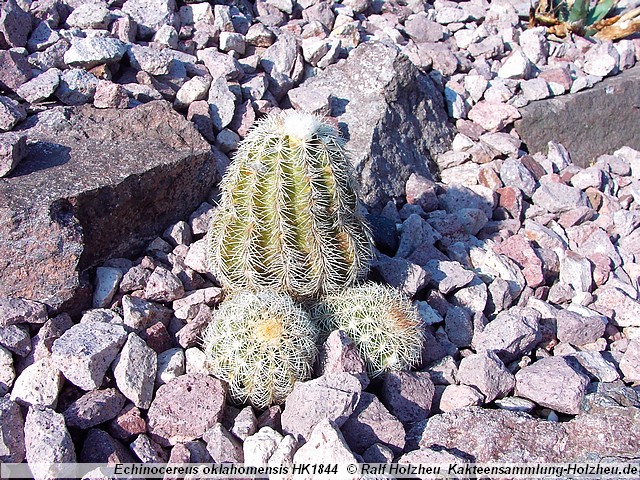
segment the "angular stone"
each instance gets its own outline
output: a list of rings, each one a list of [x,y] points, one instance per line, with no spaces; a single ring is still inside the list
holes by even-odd
[[[13,51],[0,51],[0,87],[4,90],[9,90],[16,91],[20,86],[28,81],[34,76],[31,70],[31,66],[25,57]]]
[[[496,253],[505,255],[511,259],[522,268],[522,273],[528,285],[533,288],[537,287],[545,283],[545,279],[543,273],[543,263],[536,253],[529,241],[520,235],[513,235],[494,247]]]
[[[356,346],[343,330],[339,330],[331,332],[319,350],[314,371],[319,376],[341,372],[345,372],[353,375],[357,377],[364,388],[368,387],[369,381],[364,362],[359,354]]]
[[[474,337],[474,345],[477,351],[495,351],[503,361],[509,362],[530,351],[540,341],[540,327],[539,323],[541,316],[539,312],[527,307],[513,307],[508,310],[499,313],[497,317],[486,325],[483,330]]]
[[[66,22],[68,26],[84,29],[107,29],[109,20],[111,19],[111,14],[105,3],[98,1],[94,1],[83,4],[78,4],[68,16]]]
[[[467,347],[471,345],[473,334],[473,321],[468,310],[462,307],[456,306],[452,306],[447,311],[445,318],[445,330],[450,341],[459,348]]]
[[[613,319],[614,324],[620,327],[640,327],[640,304],[620,289],[612,286],[605,286],[595,291],[596,299],[594,304],[594,308],[601,313],[608,316]]]
[[[388,284],[402,291],[411,298],[429,282],[429,274],[423,267],[402,258],[391,258],[379,253],[378,258],[372,266]]]
[[[584,370],[588,373],[591,378],[600,382],[614,382],[621,378],[615,365],[604,357],[601,352],[593,351],[580,351],[569,355],[570,357],[575,358]]]
[[[405,424],[424,420],[430,415],[435,388],[431,379],[430,373],[426,372],[389,372],[385,377],[383,381],[381,393],[381,400],[388,410],[393,415],[401,422]]]
[[[24,460],[25,456],[24,421],[22,413],[18,404],[12,401],[5,395],[0,398],[0,461],[3,463],[20,463]]]
[[[8,97],[0,95],[0,132],[8,131],[12,129],[20,122],[26,118],[26,111],[22,105]]]
[[[31,351],[32,347],[28,328],[24,325],[10,325],[12,326],[0,327],[0,345],[6,348],[17,355],[23,357],[27,357]]]
[[[468,118],[488,131],[496,132],[501,130],[521,117],[517,108],[509,104],[485,101],[481,101],[472,107],[468,114]]]
[[[352,158],[360,181],[362,198],[368,206],[381,209],[388,199],[400,197],[405,192],[405,183],[412,172],[429,178],[432,158],[448,149],[452,138],[452,131],[447,119],[442,98],[435,90],[429,80],[417,70],[404,55],[400,55],[396,50],[378,43],[366,43],[353,50],[347,61],[329,67],[324,71],[304,82],[304,86],[312,87],[321,95],[333,94],[332,113],[344,127],[351,151],[356,153]],[[365,84],[370,86],[366,89],[360,88]]]
[[[558,340],[571,344],[578,347],[595,342],[598,338],[603,337],[607,323],[603,317],[597,316],[586,317],[574,312],[563,309],[558,311],[555,317],[557,325],[557,334]]]
[[[26,458],[29,464],[33,475],[36,480],[42,480],[55,477],[55,472],[59,472],[59,467],[55,464],[64,463],[76,463],[76,458],[74,446],[70,435],[65,426],[64,419],[62,415],[46,407],[34,406],[29,408],[24,425],[24,433],[26,453]]]
[[[216,170],[210,148],[193,126],[163,102],[152,102],[127,111],[99,110],[88,107],[66,109],[56,108],[37,114],[24,132],[30,140],[27,157],[19,164],[13,176],[0,183],[0,198],[5,207],[0,212],[0,256],[10,261],[0,266],[0,274],[5,280],[0,287],[0,295],[22,296],[43,301],[55,309],[64,307],[66,311],[77,312],[88,307],[86,273],[93,266],[100,265],[105,258],[134,254],[168,225],[186,216],[200,204],[212,186]],[[165,185],[168,171],[175,180]],[[21,256],[10,255],[17,250],[24,252]]]
[[[64,333],[53,343],[52,352],[52,358],[56,366],[68,380],[84,390],[91,390],[101,387],[105,374],[111,363],[116,357],[126,339],[126,332],[122,326],[97,322],[88,322],[75,325]]]
[[[22,7],[16,0],[6,0],[0,13],[0,48],[5,49],[13,47],[25,47],[27,44],[27,40],[31,27],[31,15],[26,11]]]
[[[203,439],[207,445],[207,450],[211,456],[212,460],[216,463],[244,463],[244,456],[242,442],[228,431],[222,424],[216,423],[208,430],[203,435]]]
[[[176,8],[175,2],[171,0],[128,0],[123,7],[122,11],[127,14],[138,26],[139,36],[143,38],[151,37],[159,28],[165,25],[172,25],[177,21]]]
[[[117,439],[124,441],[130,441],[136,436],[142,433],[146,432],[146,422],[141,416],[140,410],[132,404],[127,404],[108,425],[110,433]]]
[[[63,379],[59,370],[50,358],[44,358],[28,366],[15,380],[10,399],[24,405],[31,405],[55,408],[58,401],[58,395],[63,383]]]
[[[184,295],[184,288],[181,282],[172,272],[165,268],[157,266],[147,280],[144,295],[147,300],[169,303],[180,298]]]
[[[162,385],[185,373],[185,357],[184,350],[180,348],[173,348],[158,354],[157,363],[156,385]]]
[[[25,100],[30,103],[36,103],[47,99],[53,95],[57,88],[60,82],[60,70],[56,68],[51,69],[46,71],[18,87],[16,93]]]
[[[130,448],[137,457],[144,463],[165,463],[168,461],[169,457],[168,453],[158,444],[152,440],[147,435],[141,434],[130,444]]]
[[[275,451],[284,437],[278,432],[269,427],[262,427],[260,431],[249,437],[243,442],[243,452],[245,465],[256,466],[266,465],[271,456]]]
[[[113,362],[113,372],[118,389],[139,408],[149,409],[153,395],[153,390],[157,369],[157,354],[147,346],[145,342],[134,333],[129,333],[128,338],[121,351]]]
[[[538,404],[555,410],[559,412],[570,414],[577,414],[580,410],[580,405],[584,397],[589,380],[585,375],[576,371],[564,357],[549,357],[541,359],[517,372],[516,376],[515,395],[530,399]]]
[[[101,80],[96,87],[96,90],[94,96],[93,105],[97,108],[114,108],[123,109],[129,107],[129,98],[124,87],[118,84],[105,80]]]
[[[293,460],[295,464],[320,462],[325,463],[354,464],[358,462],[356,458],[348,446],[343,434],[335,423],[325,417],[324,419],[320,420],[310,433],[307,442],[296,451]],[[343,477],[346,480],[354,480],[360,477],[357,475],[348,475]],[[313,480],[314,475],[306,475],[301,479],[308,480]]]
[[[120,413],[126,401],[125,397],[117,390],[112,388],[101,390],[95,390],[88,392],[70,405],[63,413],[65,424],[69,427],[73,427],[83,429],[87,429],[114,418]]]
[[[287,402],[281,418],[283,432],[292,435],[299,441],[307,441],[314,427],[323,419],[328,419],[340,428],[353,412],[359,402],[362,386],[357,377],[347,373],[335,373],[326,375],[314,380],[296,383],[293,390],[287,398]],[[323,402],[318,402],[317,398],[322,398]]]
[[[120,61],[126,52],[126,45],[121,41],[115,38],[88,37],[86,38],[77,38],[72,41],[71,47],[64,53],[64,60],[66,64],[72,67],[79,67],[89,69],[95,66],[103,64],[115,63]]]
[[[481,405],[484,401],[484,396],[474,388],[466,385],[447,385],[442,392],[439,403],[439,410],[443,412],[448,412],[459,409],[463,409],[466,407]]]
[[[192,440],[199,437],[221,419],[226,395],[226,384],[210,376],[200,373],[188,373],[174,379],[157,390],[147,416],[148,431],[152,438],[163,446],[169,446],[181,442]]]
[[[79,461],[85,463],[130,463],[135,461],[133,456],[130,452],[121,442],[114,438],[106,432],[97,428],[88,429],[79,457]]]
[[[497,398],[506,396],[512,391],[515,385],[515,379],[512,373],[507,370],[503,363],[493,351],[485,351],[480,353],[471,355],[462,359],[459,366],[457,378],[461,384],[472,386],[477,388],[484,396],[487,403],[491,402]]]
[[[530,61],[522,51],[523,50],[516,50],[506,58],[497,73],[500,78],[507,79],[526,79],[531,75],[532,65]]]
[[[388,446],[397,454],[404,450],[405,442],[405,431],[402,425],[385,407],[375,395],[363,391],[360,400],[354,411],[341,428],[344,437],[351,450],[361,454],[374,443],[381,443]]]
[[[616,76],[607,79],[590,89],[577,93],[553,98],[531,104],[521,109],[522,119],[516,122],[515,126],[520,136],[531,152],[544,151],[549,140],[554,140],[564,145],[571,153],[571,157],[574,163],[584,168],[588,167],[593,159],[602,154],[609,153],[623,146],[640,149],[640,139],[631,133],[640,121],[640,111],[631,106],[640,103],[640,91],[636,88],[640,73],[640,69],[629,69]],[[588,125],[588,129],[579,133],[572,127],[577,124]],[[597,116],[592,115],[594,111],[600,112]]]
[[[96,286],[93,295],[93,308],[103,308],[108,307],[112,299],[118,288],[123,275],[121,270],[117,268],[103,267],[98,267],[96,270]]]
[[[10,351],[0,346],[0,396],[3,396],[7,394],[11,388],[16,377],[16,373],[14,367],[13,357]]]
[[[578,189],[567,185],[550,181],[541,181],[540,185],[533,194],[531,198],[534,204],[543,208],[548,212],[553,213],[562,213],[580,207],[589,207],[590,205],[588,198],[585,193]]]
[[[620,361],[619,367],[623,374],[626,381],[631,382],[636,382],[640,381],[640,340],[636,339],[630,341],[625,352]]]
[[[500,278],[507,282],[509,286],[509,291],[512,299],[516,299],[520,294],[525,285],[525,279],[519,267],[511,260],[506,256],[498,254],[491,249],[478,246],[470,248],[469,255],[472,265],[480,275],[485,275],[490,278]]]
[[[469,284],[475,276],[473,272],[464,268],[460,263],[434,260],[430,260],[424,267],[429,273],[431,277],[430,283],[437,287],[440,292],[446,295]]]
[[[4,177],[11,173],[27,154],[27,149],[26,136],[17,134],[12,132],[7,133],[0,133],[0,177]]]
[[[560,282],[565,285],[569,285],[577,292],[588,292],[592,291],[593,278],[592,271],[592,265],[588,259],[569,250],[567,250],[561,253],[560,262]]]

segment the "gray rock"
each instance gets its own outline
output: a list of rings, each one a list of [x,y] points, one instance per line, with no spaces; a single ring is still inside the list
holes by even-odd
[[[429,372],[389,372],[384,378],[380,397],[383,403],[392,415],[393,415],[404,424],[425,420],[430,414],[435,389]]]
[[[19,298],[0,297],[0,326],[5,326],[25,323],[34,324],[42,324],[46,322],[48,318],[46,306],[39,302],[31,300]]]
[[[570,285],[577,292],[591,292],[593,283],[592,266],[591,262],[586,258],[569,250],[565,250],[561,255],[560,262],[560,280],[561,284]]]
[[[127,14],[135,21],[138,26],[138,30],[140,38],[147,38],[151,36],[164,25],[172,25],[177,22],[176,9],[176,5],[174,0],[127,0],[121,10]]]
[[[172,348],[157,355],[157,362],[156,385],[162,385],[185,373],[185,356],[183,348]]]
[[[329,463],[352,464],[358,463],[356,458],[348,446],[343,434],[335,423],[326,418],[320,420],[310,433],[307,442],[296,451],[293,460],[295,464],[306,463]],[[354,475],[352,476],[344,476],[345,480],[354,480],[359,477]],[[312,480],[314,476],[310,474],[303,477],[306,480]]]
[[[452,306],[447,311],[445,318],[445,330],[450,341],[455,345],[460,348],[466,347],[470,346],[473,338],[473,321],[470,313],[467,309],[457,306]]]
[[[135,455],[144,463],[165,463],[168,461],[169,457],[168,453],[157,443],[152,440],[145,434],[140,435],[130,444],[130,448]]]
[[[437,288],[442,293],[446,295],[469,284],[475,276],[473,272],[464,268],[460,263],[434,260],[430,260],[424,267],[429,273],[431,277],[430,283]]]
[[[261,67],[269,74],[270,90],[277,99],[281,99],[301,78],[303,63],[303,58],[295,38],[290,34],[281,33],[278,37],[276,42],[265,50],[260,61]]]
[[[15,178],[7,178],[0,186],[0,198],[4,198],[2,219],[15,218],[12,222],[0,221],[0,257],[10,260],[0,265],[0,296],[25,297],[45,302],[55,310],[64,306],[65,311],[76,313],[91,306],[87,278],[90,267],[101,265],[106,258],[114,258],[138,251],[167,226],[186,216],[196,208],[210,191],[215,175],[215,167],[210,146],[201,137],[195,128],[164,102],[152,102],[129,110],[99,110],[92,107],[50,109],[30,118],[24,133],[30,139],[27,156],[14,171]],[[164,186],[168,170],[175,176],[176,183]],[[25,253],[17,258],[12,254],[17,248]]]
[[[150,302],[130,295],[126,295],[122,298],[123,318],[124,325],[135,332],[139,332],[149,327],[158,321],[168,324],[172,314],[170,309],[154,302]]]
[[[208,99],[210,113],[214,128],[218,131],[224,128],[232,121],[235,110],[235,96],[228,88],[226,80],[222,77],[218,77],[213,81],[209,90]]]
[[[631,107],[640,100],[640,93],[635,87],[640,76],[638,69],[629,69],[614,77],[609,78],[592,88],[575,94],[562,96],[533,103],[521,109],[522,119],[516,122],[516,129],[531,152],[543,151],[551,139],[564,145],[571,153],[571,157],[574,163],[584,168],[588,167],[593,159],[602,154],[609,153],[625,145],[640,150],[640,140],[630,133],[640,121],[640,111]],[[572,126],[577,124],[588,125],[589,135],[578,134]],[[602,112],[596,118],[590,113],[594,111]],[[553,136],[549,136],[549,131],[553,131]]]
[[[427,271],[423,267],[402,258],[391,258],[379,253],[377,260],[371,265],[380,275],[386,283],[402,291],[411,298],[428,283],[430,277]]]
[[[13,385],[16,375],[14,367],[13,357],[10,351],[0,346],[0,396],[3,396],[7,394]]]
[[[76,457],[73,442],[65,426],[64,417],[47,407],[34,406],[29,408],[25,421],[24,430],[26,457],[35,479],[39,480],[43,479],[54,478],[60,467],[56,464],[65,463],[76,463]]]
[[[253,466],[258,466],[265,465],[276,450],[283,437],[280,433],[269,427],[262,427],[258,432],[245,439],[243,446],[244,461],[246,465]]]
[[[147,280],[144,295],[146,300],[164,302],[171,302],[184,296],[184,288],[180,280],[170,271],[163,267],[157,266]]]
[[[8,97],[4,96],[0,96],[0,132],[8,131],[14,128],[13,127],[26,118],[26,111],[22,105]]]
[[[147,346],[145,342],[134,333],[130,333],[125,344],[113,363],[113,371],[116,383],[120,391],[139,408],[149,409],[153,395],[153,390],[157,369],[157,354]]]
[[[323,72],[304,82],[303,86],[313,88],[320,95],[333,95],[332,113],[338,120],[349,143],[350,150],[355,153],[353,161],[360,180],[362,197],[367,205],[381,209],[388,199],[401,197],[405,190],[405,183],[412,172],[430,178],[431,158],[448,149],[452,138],[452,131],[447,119],[442,98],[430,82],[405,56],[401,55],[393,48],[377,43],[364,43],[354,50],[346,61],[329,67]],[[413,96],[417,91],[420,101],[416,102]]]
[[[576,371],[564,357],[547,357],[539,360],[516,373],[515,395],[530,399],[540,405],[568,414],[577,414],[580,410],[580,405],[584,397],[589,380],[585,375]]]
[[[351,450],[361,454],[374,443],[381,443],[388,446],[397,454],[401,453],[404,449],[405,443],[405,432],[401,422],[392,415],[389,412],[376,396],[364,391],[360,396],[360,400],[354,411],[341,428],[344,437]]]
[[[307,441],[314,427],[323,419],[328,419],[340,428],[349,417],[358,403],[362,389],[360,381],[353,375],[343,372],[325,375],[315,380],[296,383],[293,390],[287,398],[287,402],[281,418],[283,432],[294,436],[297,440],[302,442]],[[318,402],[317,398],[322,398],[323,402]]]
[[[162,50],[147,46],[133,44],[128,45],[126,54],[132,67],[138,70],[144,71],[152,75],[166,75],[170,73],[170,69],[173,58]]]
[[[19,405],[5,396],[0,396],[0,461],[3,463],[21,463],[25,458],[24,419]]]
[[[614,382],[620,379],[620,376],[616,367],[613,363],[605,358],[601,352],[593,351],[580,351],[569,355],[570,357],[575,358],[584,370],[588,373],[591,378],[601,382]]]
[[[33,30],[29,36],[26,46],[29,52],[31,52],[43,50],[57,42],[60,38],[60,36],[56,30],[53,30],[51,26],[45,21],[40,21]]]
[[[46,322],[32,339],[32,351],[31,355],[35,361],[45,357],[51,357],[51,349],[54,341],[62,335],[67,330],[73,326],[73,322],[68,314],[60,314]]]
[[[522,163],[519,159],[509,158],[504,161],[500,170],[500,177],[505,185],[520,189],[524,194],[530,197],[536,189],[536,180],[526,167]]]
[[[6,348],[12,352],[22,357],[28,356],[32,349],[31,340],[28,328],[24,325],[10,325],[12,326],[0,327],[0,345]]]
[[[148,432],[153,440],[166,447],[181,442],[189,441],[202,436],[205,432],[221,419],[225,401],[226,391],[226,384],[210,376],[200,373],[188,373],[172,380],[158,389],[149,409],[147,417]]]
[[[60,82],[53,95],[64,104],[74,106],[82,105],[86,103],[90,103],[93,99],[98,82],[98,80],[92,73],[80,68],[72,68],[63,72],[60,77]]]
[[[497,398],[506,396],[512,391],[515,385],[515,380],[513,374],[509,372],[503,363],[493,351],[485,351],[480,353],[471,355],[462,359],[459,366],[457,377],[459,382],[463,384],[475,387],[483,394],[487,403],[491,402]]]
[[[88,3],[76,5],[76,6],[67,18],[66,23],[71,27],[76,27],[80,29],[107,29],[109,22],[112,18],[111,14],[105,3],[101,1],[93,1]]]
[[[216,423],[208,430],[203,435],[203,439],[207,445],[207,450],[215,463],[244,463],[244,456],[242,442],[228,431],[222,424]]]
[[[13,47],[25,47],[27,43],[27,39],[31,28],[31,15],[21,7],[16,0],[8,0],[3,6],[0,16],[0,48],[7,49]]]
[[[31,405],[55,408],[58,401],[58,396],[63,383],[63,379],[61,373],[50,358],[44,358],[26,367],[16,379],[11,392],[11,400],[19,403],[22,405]]]
[[[100,387],[109,366],[116,357],[126,340],[126,332],[123,326],[98,322],[77,323],[54,341],[52,349],[52,359],[55,365],[68,380],[84,390],[92,390]]]
[[[206,99],[211,83],[211,79],[203,76],[196,76],[185,82],[176,93],[176,98],[174,105],[176,108],[183,109],[187,108],[192,103],[196,101]]]
[[[563,309],[558,311],[556,315],[557,331],[557,338],[562,342],[566,342],[578,347],[595,342],[598,338],[603,337],[607,323],[603,317],[597,316],[586,317],[574,312]]]
[[[536,190],[531,197],[534,204],[543,208],[547,211],[553,213],[562,213],[580,207],[589,207],[590,203],[585,193],[578,189],[567,185],[551,181],[545,181],[541,180],[540,186]]]
[[[73,427],[83,429],[87,429],[114,418],[120,413],[126,401],[125,397],[117,390],[113,388],[99,390],[95,390],[88,392],[70,405],[63,413],[65,424],[69,427]]]
[[[93,295],[93,308],[103,308],[108,307],[114,295],[117,291],[123,275],[121,270],[117,268],[105,267],[98,267],[96,270],[96,286]]]
[[[529,413],[535,409],[536,405],[535,403],[527,399],[519,397],[507,397],[495,400],[495,404],[501,409],[516,412],[520,412]]]
[[[546,29],[542,27],[538,27],[534,28],[530,28],[520,32],[519,44],[524,54],[531,62],[537,65],[542,65],[546,63],[549,52],[549,43],[546,37]]]
[[[638,382],[640,379],[640,340],[635,339],[630,341],[624,354],[619,363],[619,367],[623,374],[626,381],[631,382]]]
[[[72,67],[79,67],[89,69],[97,65],[113,63],[119,62],[127,51],[126,45],[121,41],[115,38],[88,37],[86,38],[77,38],[73,40],[71,46],[64,54],[64,60],[66,64]]]
[[[249,437],[255,434],[257,430],[257,421],[252,406],[247,406],[241,410],[239,414],[235,417],[231,432],[242,441],[244,441]]]
[[[56,68],[52,68],[33,78],[16,89],[16,93],[25,100],[30,103],[36,103],[47,99],[53,95],[59,85],[61,71]]]
[[[10,132],[8,133],[0,133],[0,177],[4,177],[12,172],[22,159],[26,156],[27,152],[26,136]]]
[[[614,324],[620,327],[640,327],[640,304],[620,289],[612,286],[605,286],[595,291],[596,300],[593,306],[595,310],[613,319]]]
[[[541,316],[538,311],[525,307],[513,307],[508,310],[499,313],[497,317],[486,325],[483,331],[474,336],[474,343],[477,351],[495,351],[503,361],[508,362],[531,350],[540,341],[540,327],[539,323]]]

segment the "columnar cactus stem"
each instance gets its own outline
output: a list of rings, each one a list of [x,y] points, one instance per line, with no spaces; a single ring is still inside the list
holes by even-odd
[[[312,322],[308,313],[289,296],[269,291],[261,291],[256,294],[249,292],[239,292],[231,298],[224,301],[214,313],[213,319],[205,331],[203,345],[211,373],[229,384],[229,397],[236,403],[250,403],[259,409],[282,403],[293,388],[295,382],[310,378],[317,350],[316,343],[319,333],[318,327]]]
[[[314,298],[353,284],[366,271],[372,250],[367,228],[359,211],[351,165],[345,154],[343,142],[334,127],[311,115],[297,112],[283,112],[267,116],[252,129],[242,143],[221,184],[222,197],[213,219],[209,234],[209,261],[212,271],[227,291],[271,289],[287,293],[298,299]]]
[[[424,336],[423,323],[416,309],[408,298],[399,291],[388,286],[371,283],[345,289],[338,293],[326,296],[312,307],[311,314],[313,320],[319,324],[322,330],[329,332],[336,329],[343,330],[353,341],[366,365],[368,374],[373,378],[390,371],[408,370],[420,362]]]

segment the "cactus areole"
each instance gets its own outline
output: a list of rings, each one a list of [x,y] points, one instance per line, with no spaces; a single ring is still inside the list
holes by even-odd
[[[344,144],[335,127],[310,114],[288,111],[269,115],[256,124],[241,144],[221,183],[222,196],[209,231],[209,266],[223,286],[230,291],[270,289],[288,294],[299,300],[315,298],[353,284],[365,273],[372,251],[370,235],[358,208],[358,199],[351,165],[345,153]]]

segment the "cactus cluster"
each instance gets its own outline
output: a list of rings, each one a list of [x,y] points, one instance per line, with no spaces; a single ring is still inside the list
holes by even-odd
[[[418,317],[409,300],[391,288],[370,284],[360,287],[352,287],[365,273],[372,255],[372,245],[367,227],[360,213],[351,165],[345,154],[343,142],[335,128],[312,115],[295,112],[283,112],[267,116],[254,127],[241,144],[221,184],[222,197],[209,229],[208,256],[210,268],[229,296],[219,307],[204,334],[203,347],[212,373],[229,383],[229,396],[237,403],[249,403],[259,408],[283,402],[296,381],[309,379],[315,358],[320,328],[345,330],[358,346],[372,377],[387,371],[409,368],[419,360],[422,340]],[[312,306],[314,319],[300,304]]]
[[[222,197],[213,219],[209,235],[209,265],[215,276],[228,291],[271,289],[287,293],[297,299],[315,298],[353,284],[366,270],[372,249],[367,227],[359,211],[351,165],[345,154],[343,141],[334,127],[309,114],[280,112],[266,117],[253,128],[241,144],[221,184]]]
[[[367,283],[362,285],[346,289],[336,294],[327,296],[315,304],[311,311],[312,317],[321,327],[326,332],[338,329],[343,330],[353,341],[366,365],[368,373],[373,379],[387,372],[405,370],[415,366],[420,362],[423,342],[423,323],[410,299],[399,291],[390,287],[373,283]]]
[[[231,299],[222,303],[214,313],[213,318],[205,332],[203,342],[211,373],[229,384],[229,396],[235,403],[249,403],[258,408],[281,403],[291,391],[296,381],[310,378],[313,362],[317,352],[316,344],[319,331],[307,312],[288,296],[269,291],[254,292],[237,292]]]

